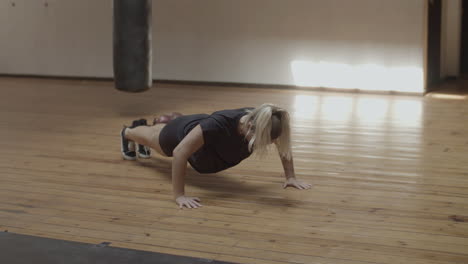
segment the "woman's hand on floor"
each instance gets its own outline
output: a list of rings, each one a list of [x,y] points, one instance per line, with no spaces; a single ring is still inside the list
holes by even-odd
[[[198,202],[202,202],[201,201],[199,198],[195,197],[179,196],[180,197],[176,198],[176,202],[179,206],[179,207],[181,210],[184,206],[188,208],[197,208],[203,206]]]
[[[284,188],[290,187],[288,186],[294,187],[298,189],[305,190],[305,189],[309,189],[313,186],[311,184],[304,182],[300,181],[293,177],[294,178],[288,178],[283,185],[283,189]]]

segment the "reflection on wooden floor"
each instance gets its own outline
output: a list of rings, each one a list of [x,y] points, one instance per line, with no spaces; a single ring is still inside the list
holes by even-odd
[[[331,263],[335,264],[380,263],[434,264],[439,263],[468,263],[468,98],[397,96],[313,92],[309,91],[186,86],[170,84],[158,85],[147,93],[125,94],[114,90],[111,83],[9,78],[1,78],[0,117],[0,228],[10,232],[92,243],[110,242],[114,246],[243,263]],[[282,190],[281,165],[274,153],[265,160],[251,158],[233,169],[214,175],[200,175],[189,169],[187,193],[202,198],[205,207],[195,210],[179,210],[172,200],[170,178],[170,160],[155,156],[151,159],[134,162],[121,160],[119,149],[119,132],[123,124],[137,118],[174,111],[186,113],[208,113],[216,110],[258,105],[264,102],[279,104],[291,111],[297,177],[315,184],[310,191]]]

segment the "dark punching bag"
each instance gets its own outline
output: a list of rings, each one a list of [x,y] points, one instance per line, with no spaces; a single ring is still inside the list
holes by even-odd
[[[115,85],[116,89],[128,92],[140,92],[145,91],[151,87],[152,83],[152,70],[151,17],[152,0],[113,0],[113,61]]]

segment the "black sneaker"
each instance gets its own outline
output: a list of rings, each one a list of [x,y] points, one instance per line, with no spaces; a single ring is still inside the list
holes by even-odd
[[[142,158],[147,159],[151,157],[151,151],[149,147],[139,144],[137,146],[137,153],[139,158]],[[147,126],[147,120],[145,119],[141,119],[139,120],[135,120],[133,124],[134,125],[139,124],[136,126]],[[136,122],[138,123],[135,123]]]
[[[127,128],[128,127],[124,127],[121,131],[121,151],[122,155],[125,160],[136,160],[135,143],[125,138],[125,131]]]

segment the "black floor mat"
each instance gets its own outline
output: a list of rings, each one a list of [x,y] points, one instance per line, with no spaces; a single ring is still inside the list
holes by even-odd
[[[228,264],[227,262],[213,261],[215,260],[177,256],[165,254],[112,247],[111,243],[105,242],[97,245],[59,240],[30,236],[15,234],[7,232],[0,232],[0,263],[5,264],[85,264],[89,263],[96,264],[177,264]]]

